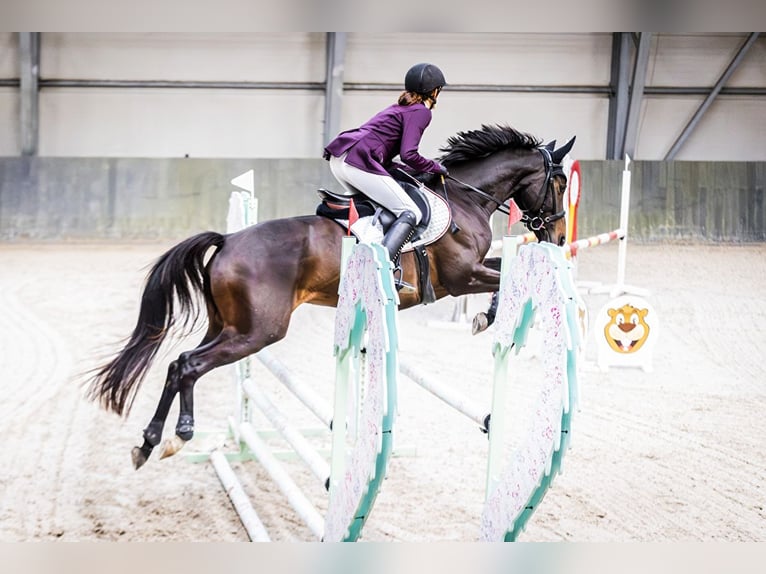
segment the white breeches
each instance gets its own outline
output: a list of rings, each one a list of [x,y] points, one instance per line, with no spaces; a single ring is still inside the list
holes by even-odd
[[[405,211],[411,211],[415,216],[418,224],[422,218],[422,214],[417,206],[391,176],[368,173],[346,163],[345,154],[339,158],[331,156],[329,161],[331,172],[348,193],[352,195],[360,191],[398,216]]]

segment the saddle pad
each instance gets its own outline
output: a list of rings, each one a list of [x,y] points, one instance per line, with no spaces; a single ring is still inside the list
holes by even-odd
[[[440,238],[449,228],[451,217],[448,205],[444,199],[430,190],[426,189],[424,194],[431,208],[431,219],[427,228],[416,241],[408,243],[403,247],[402,252],[412,251],[416,246],[431,244]],[[381,242],[384,236],[382,225],[378,221],[373,224],[374,216],[366,216],[358,219],[351,228],[351,233],[355,235],[360,242]],[[348,229],[348,220],[342,220],[338,219],[337,222]]]

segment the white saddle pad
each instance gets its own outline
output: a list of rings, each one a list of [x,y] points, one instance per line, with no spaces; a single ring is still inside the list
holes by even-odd
[[[420,238],[414,242],[407,243],[402,250],[404,252],[409,251],[420,245],[428,245],[439,239],[448,230],[451,218],[448,205],[444,199],[426,188],[425,195],[431,208],[431,219],[427,228]],[[351,228],[351,232],[362,242],[381,242],[384,236],[382,226],[379,221],[374,222],[375,216],[366,216],[358,219]],[[348,228],[348,220],[337,220],[347,228]]]

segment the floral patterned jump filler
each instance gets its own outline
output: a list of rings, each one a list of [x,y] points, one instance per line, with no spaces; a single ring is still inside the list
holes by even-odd
[[[368,517],[385,474],[392,447],[392,430],[396,401],[397,371],[397,309],[399,303],[387,250],[377,243],[353,245],[354,237],[345,238],[343,258],[346,262],[340,285],[335,326],[336,381],[329,505],[325,520],[324,541],[356,541]],[[338,413],[347,413],[345,422],[337,420]]]
[[[484,541],[514,541],[520,533],[543,498],[553,479],[560,471],[563,456],[570,442],[572,412],[577,402],[577,372],[576,363],[581,334],[578,325],[578,307],[584,307],[574,285],[571,268],[561,249],[551,244],[540,243],[520,246],[516,257],[504,256],[503,270],[493,346],[495,361],[495,382],[491,420],[489,429],[490,443],[486,500],[481,519],[480,536]],[[519,351],[526,341],[528,331],[534,320],[542,335],[540,357],[542,365],[542,379],[532,415],[522,437],[512,449],[506,445],[503,410],[508,387],[510,350]],[[508,252],[514,238],[505,239],[504,253]]]

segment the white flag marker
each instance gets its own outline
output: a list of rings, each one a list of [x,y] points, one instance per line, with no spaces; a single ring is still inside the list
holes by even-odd
[[[247,191],[253,194],[254,192],[254,171],[252,169],[236,177],[231,180],[231,184]]]

